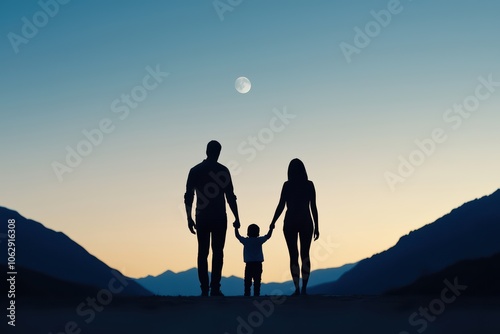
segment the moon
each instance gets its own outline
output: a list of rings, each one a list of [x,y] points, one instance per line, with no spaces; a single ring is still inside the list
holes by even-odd
[[[248,93],[251,89],[251,83],[249,79],[245,77],[238,77],[235,82],[235,88],[239,93],[244,94]]]

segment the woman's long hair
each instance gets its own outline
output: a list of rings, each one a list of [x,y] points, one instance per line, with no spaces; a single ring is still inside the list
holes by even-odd
[[[292,182],[297,182],[306,181],[309,179],[308,178],[305,166],[301,160],[297,158],[295,158],[289,163],[288,172],[288,180]]]

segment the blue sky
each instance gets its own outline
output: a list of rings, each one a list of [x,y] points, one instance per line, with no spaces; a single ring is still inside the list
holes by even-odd
[[[494,91],[455,131],[442,118],[446,110],[474,93],[480,76],[500,81],[499,3],[495,1],[401,1],[401,11],[348,63],[339,46],[342,42],[354,44],[355,30],[374,20],[371,11],[387,10],[390,1],[243,1],[220,19],[211,1],[72,1],[59,7],[59,12],[15,53],[7,34],[21,34],[23,16],[30,20],[42,9],[36,1],[8,1],[1,4],[0,29],[3,36],[0,51],[2,61],[0,143],[2,162],[0,169],[0,204],[16,210],[72,237],[95,255],[132,276],[156,274],[166,269],[181,270],[195,266],[195,240],[187,232],[181,210],[184,182],[190,167],[204,158],[204,148],[210,138],[222,141],[221,162],[237,161],[242,169],[234,177],[244,225],[255,222],[266,227],[272,217],[289,160],[302,157],[317,188],[322,236],[332,238],[339,247],[332,256],[315,267],[329,267],[355,261],[391,246],[401,235],[430,222],[465,201],[498,189],[500,160],[497,156],[500,92]],[[397,172],[399,155],[407,158],[416,148],[414,141],[426,138],[439,126],[449,138],[409,177],[392,191],[383,175],[388,171]],[[103,119],[110,119],[115,127],[72,173],[67,173],[60,183],[51,166],[54,161],[64,162],[67,146],[75,148],[84,137],[81,131],[95,129]],[[148,67],[170,73],[123,121],[111,109],[112,102],[142,83]],[[269,126],[277,109],[295,116],[251,162],[237,148]],[[286,271],[286,249],[279,233],[274,244],[268,245],[269,261],[276,264],[268,277],[278,281]],[[237,254],[229,258],[224,274],[241,274],[240,246],[228,234],[228,250]],[[234,79],[244,75],[252,81],[252,90],[243,96],[234,90]],[[137,238],[138,221],[149,237]],[[180,248],[186,251],[180,259],[168,255]],[[135,261],[145,254],[149,261]]]

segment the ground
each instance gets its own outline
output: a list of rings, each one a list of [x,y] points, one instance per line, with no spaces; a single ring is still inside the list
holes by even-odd
[[[119,300],[113,300],[107,305],[96,303],[95,308],[89,307],[86,300],[68,301],[55,303],[48,300],[27,301],[18,305],[15,330],[8,332],[19,333],[85,334],[140,333],[202,333],[206,334],[261,333],[385,333],[401,334],[426,333],[446,334],[475,333],[479,334],[500,333],[500,301],[496,298],[483,298],[462,296],[452,303],[444,305],[443,310],[438,307],[443,304],[435,301],[436,296],[404,297],[398,296],[364,297],[315,296],[299,297],[277,296],[263,296],[258,298],[232,297],[219,298],[185,297],[156,297]],[[440,314],[427,314],[427,319],[418,313],[421,308],[430,308]],[[413,314],[413,326],[408,320]]]

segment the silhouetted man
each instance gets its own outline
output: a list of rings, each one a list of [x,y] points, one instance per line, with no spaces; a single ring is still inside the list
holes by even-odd
[[[221,150],[221,144],[213,140],[208,143],[206,151],[207,159],[192,168],[189,173],[184,197],[189,229],[194,235],[197,229],[198,249],[198,273],[202,295],[207,297],[210,287],[210,296],[223,296],[220,286],[223,262],[223,251],[227,228],[226,199],[235,218],[235,225],[240,226],[236,200],[229,170],[217,161]],[[209,254],[210,244],[210,237],[212,248],[212,266],[211,281],[209,285],[207,258]],[[192,206],[196,192],[196,223],[192,217]]]

